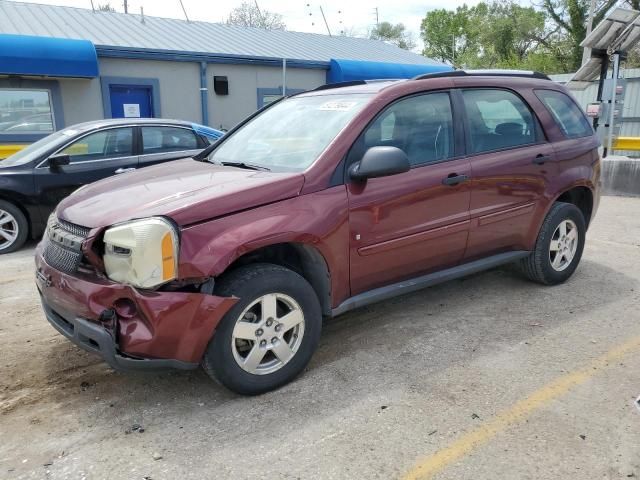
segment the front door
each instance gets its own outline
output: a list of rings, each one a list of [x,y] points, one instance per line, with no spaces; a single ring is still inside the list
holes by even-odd
[[[154,117],[152,98],[153,93],[151,86],[124,85],[109,85],[112,118],[150,118]]]
[[[104,178],[136,169],[138,165],[138,157],[134,153],[134,131],[132,127],[119,127],[106,129],[94,132],[77,139],[56,154],[69,155],[71,164],[51,170],[46,163],[34,170],[35,176],[35,184],[44,218],[55,208],[60,201],[77,189],[82,186]]]
[[[470,261],[489,255],[511,250],[525,250],[535,214],[544,195],[547,184],[555,174],[557,169],[553,147],[547,142],[536,118],[524,100],[514,92],[504,89],[464,89],[461,93],[467,116],[469,139],[468,148],[472,174],[470,215],[471,223],[466,259]]]
[[[365,131],[354,145],[349,155],[349,161],[357,161],[368,148],[380,145],[395,146],[405,151],[412,167],[409,172],[392,176],[348,183],[350,234],[350,270],[352,295],[427,272],[456,265],[463,256],[468,236],[470,192],[469,188],[470,168],[467,158],[458,158],[460,153],[455,136],[461,134],[454,126],[451,102],[447,91],[413,96],[399,100],[387,107]]]

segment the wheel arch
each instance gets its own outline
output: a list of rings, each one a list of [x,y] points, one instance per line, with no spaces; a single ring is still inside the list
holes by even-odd
[[[287,268],[299,274],[309,282],[317,296],[324,316],[330,316],[332,307],[331,284],[331,276],[328,264],[323,254],[315,247],[306,243],[294,242],[281,242],[262,246],[253,250],[244,253],[233,260],[220,276],[239,267],[255,263],[271,263]]]
[[[574,185],[557,195],[551,204],[558,202],[571,203],[580,209],[584,217],[586,226],[588,227],[592,218],[594,203],[594,194],[591,188],[586,185]]]

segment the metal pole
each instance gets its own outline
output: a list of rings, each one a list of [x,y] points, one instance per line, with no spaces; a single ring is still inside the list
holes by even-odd
[[[323,10],[322,6],[320,6],[320,10],[326,27],[328,32],[328,34],[331,38],[332,35],[327,21],[324,13]]]
[[[210,125],[209,124],[208,107],[208,98],[207,75],[207,62],[200,62],[200,79],[201,87],[200,85],[201,103],[201,112],[202,124],[206,126]]]
[[[593,25],[593,21],[595,6],[595,0],[591,0],[587,23],[586,28],[586,34],[585,38],[591,33]],[[583,51],[582,65],[584,65],[589,59],[591,55],[591,48],[585,47]]]
[[[610,108],[609,117],[608,136],[607,147],[607,153],[612,151],[613,143],[613,130],[615,118],[616,98],[617,83],[619,72],[619,54],[613,54],[613,71],[612,88]]]
[[[191,22],[190,21],[188,17],[186,10],[183,4],[182,0],[179,0],[179,2],[181,6],[185,17],[187,22]]]
[[[287,69],[286,65],[287,63],[286,58],[283,58],[282,61],[282,97],[286,97],[286,69]]]
[[[92,10],[95,14],[95,9],[93,1],[94,0],[90,0],[91,5],[92,9]]]
[[[124,0],[124,13],[127,14],[128,14],[128,0]]]

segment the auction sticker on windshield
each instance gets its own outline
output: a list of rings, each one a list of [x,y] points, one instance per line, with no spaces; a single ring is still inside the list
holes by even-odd
[[[318,107],[319,110],[340,111],[348,111],[358,103],[354,101],[330,101],[323,104]]]

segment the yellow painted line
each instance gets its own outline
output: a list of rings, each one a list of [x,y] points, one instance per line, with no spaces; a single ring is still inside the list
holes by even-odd
[[[511,426],[521,422],[534,412],[567,393],[570,389],[584,383],[604,368],[610,363],[619,359],[628,353],[640,347],[640,336],[614,348],[596,359],[585,368],[567,374],[542,387],[526,398],[516,403],[510,408],[500,413],[485,424],[465,434],[446,447],[420,460],[404,478],[406,480],[428,479],[452,463],[468,454]]]

